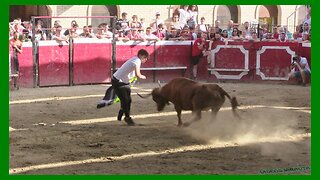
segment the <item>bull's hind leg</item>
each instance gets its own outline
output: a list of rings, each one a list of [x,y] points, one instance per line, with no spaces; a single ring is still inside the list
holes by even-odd
[[[181,110],[182,112],[181,108],[175,106],[175,109],[177,113],[178,121],[178,125],[177,126],[181,127],[183,124],[181,118]]]

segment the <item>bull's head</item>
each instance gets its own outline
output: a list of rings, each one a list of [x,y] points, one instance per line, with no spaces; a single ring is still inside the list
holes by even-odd
[[[157,109],[158,111],[162,111],[164,108],[167,103],[168,105],[168,100],[164,97],[161,95],[161,91],[159,90],[162,88],[155,88],[155,90],[154,88],[152,92],[151,95],[152,93],[152,98],[157,104]]]

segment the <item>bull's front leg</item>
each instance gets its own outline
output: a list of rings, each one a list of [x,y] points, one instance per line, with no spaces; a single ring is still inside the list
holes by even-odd
[[[192,114],[192,118],[190,122],[188,124],[188,122],[183,124],[186,128],[188,126],[195,121],[197,121],[201,119],[201,110],[195,110],[197,111],[193,111]]]
[[[178,125],[176,126],[181,127],[183,124],[181,118],[181,110],[182,112],[181,108],[180,108],[176,106],[175,105],[175,109],[177,113],[178,121]]]

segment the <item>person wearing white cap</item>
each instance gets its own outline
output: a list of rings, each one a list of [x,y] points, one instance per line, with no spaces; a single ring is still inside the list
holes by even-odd
[[[163,24],[164,26],[164,20],[160,19],[160,12],[156,12],[156,19],[154,19],[150,25],[151,28],[152,26],[152,32],[155,32],[156,31],[159,24]]]

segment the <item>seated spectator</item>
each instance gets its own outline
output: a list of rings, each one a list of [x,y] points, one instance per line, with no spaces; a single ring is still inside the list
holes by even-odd
[[[113,37],[113,33],[108,30],[109,29],[108,24],[104,23],[102,23],[98,25],[98,32],[96,33],[96,37],[100,39],[103,38],[109,38],[109,39]]]
[[[251,36],[250,40],[256,42],[260,41],[260,39],[258,37],[256,32],[254,30],[252,33],[251,31]]]
[[[279,27],[275,26],[273,28],[273,38],[275,39],[279,39],[280,31],[279,33],[278,28]]]
[[[138,29],[136,28],[131,28],[130,30],[130,34],[129,32],[127,37],[131,40],[138,41],[144,41],[143,37],[142,37],[138,31]]]
[[[163,32],[163,24],[159,24],[157,30],[156,31],[151,34],[153,34],[161,40],[164,40],[165,36],[165,34]]]
[[[189,33],[190,33],[192,37],[192,41],[193,40],[197,39],[197,33],[195,33],[195,28],[191,27],[189,27]]]
[[[158,41],[159,39],[157,36],[151,33],[151,27],[147,27],[146,30],[145,34],[143,36],[144,39],[148,41]]]
[[[61,25],[57,25],[55,30],[55,34],[52,35],[52,40],[55,40],[59,42],[63,41],[68,42],[67,39],[66,35],[65,37],[63,33],[61,33],[62,29]]]
[[[93,36],[91,37],[96,38],[96,36],[94,32],[93,33],[93,29],[92,25],[88,25],[88,29],[90,36]]]
[[[269,34],[268,32],[262,40],[262,41],[266,41],[273,42],[271,41],[276,41],[278,40],[274,39],[272,35],[273,35],[273,34],[269,32]]]
[[[304,86],[305,86],[307,82],[307,78],[311,76],[311,72],[307,59],[304,57],[300,57],[302,56],[298,55],[293,58],[293,61],[291,65],[291,71],[289,74],[289,79],[294,78],[295,78],[299,81],[297,82],[300,83]]]

